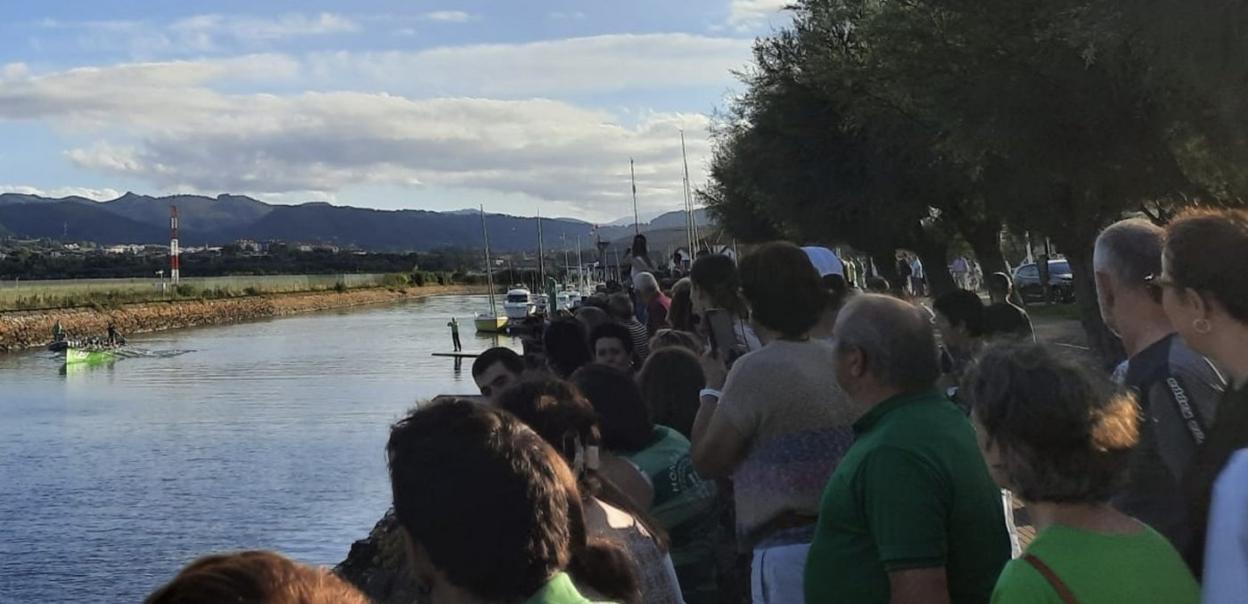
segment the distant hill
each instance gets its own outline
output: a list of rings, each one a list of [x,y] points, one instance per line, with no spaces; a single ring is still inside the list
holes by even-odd
[[[180,225],[189,231],[202,233],[223,232],[245,228],[266,216],[274,207],[254,199],[243,196],[221,195],[215,198],[189,195],[181,195],[157,198],[130,193],[114,200],[98,203],[113,213],[156,227],[167,228],[170,220],[170,205],[178,208]]]
[[[156,243],[168,240],[168,230],[141,223],[113,213],[93,202],[76,203],[69,200],[43,203],[0,203],[0,230],[5,230],[14,236],[29,238],[48,238],[78,241],[92,241],[103,244],[136,243]]]
[[[642,233],[662,229],[684,229],[686,222],[685,214],[682,210],[660,214],[650,221],[641,225]],[[632,217],[615,221],[599,228],[599,234],[603,239],[612,241],[627,237],[631,237],[634,233]],[[699,228],[712,224],[705,209],[699,209],[694,212]]]
[[[297,206],[275,206],[268,215],[236,234],[238,238],[263,240],[320,241],[371,249],[399,250],[404,249],[424,250],[451,246],[480,247],[483,241],[480,217],[474,213],[443,213],[419,210],[381,210],[319,204],[306,204]],[[492,249],[503,251],[535,249],[537,245],[536,219],[486,213],[486,221]],[[563,234],[573,238],[578,235],[588,238],[591,226],[582,222],[543,219],[543,234],[549,246]]]
[[[98,202],[79,197],[53,199],[21,194],[0,194],[0,231],[20,237],[44,237],[112,243],[166,243],[169,237],[169,207],[176,204],[179,214],[180,238],[184,245],[223,244],[241,239],[278,240],[296,243],[328,243],[374,251],[425,250],[449,246],[480,247],[482,243],[481,217],[474,211],[437,212],[421,210],[377,210],[315,202],[298,205],[272,205],[245,196],[225,195],[214,197],[187,195],[156,197],[128,193],[116,199]],[[537,247],[536,219],[488,213],[486,219],[491,248],[500,251],[532,250]],[[543,232],[548,250],[561,247],[565,237],[570,247],[579,235],[588,250],[591,246],[592,224],[574,219],[543,219]],[[643,231],[684,226],[684,214],[678,211],[659,216],[652,224],[643,225]],[[598,233],[605,241],[631,236],[632,224],[625,227],[603,227]]]
[[[649,225],[654,228],[684,228],[686,223],[685,213],[682,211],[676,211],[663,214],[650,221]],[[696,223],[699,227],[709,225],[710,221],[706,209],[697,209],[693,212]]]

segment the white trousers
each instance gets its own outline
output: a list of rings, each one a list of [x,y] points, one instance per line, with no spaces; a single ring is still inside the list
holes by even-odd
[[[804,571],[810,543],[795,544],[754,549],[751,567],[752,604],[802,604],[804,600]]]

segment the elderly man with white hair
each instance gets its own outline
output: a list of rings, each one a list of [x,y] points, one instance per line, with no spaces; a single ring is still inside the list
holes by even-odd
[[[638,294],[639,299],[645,307],[646,313],[646,327],[649,335],[652,336],[660,329],[671,327],[668,318],[672,299],[662,292],[654,275],[648,272],[641,272],[634,279],[634,286]]]
[[[1098,236],[1094,251],[1095,282],[1102,316],[1107,326],[1119,336],[1129,357],[1123,383],[1138,393],[1143,419],[1140,438],[1129,467],[1127,485],[1112,502],[1118,509],[1145,522],[1167,537],[1178,551],[1187,555],[1194,541],[1181,486],[1215,414],[1225,382],[1209,361],[1190,349],[1176,333],[1162,306],[1162,291],[1149,279],[1160,274],[1165,231],[1144,219],[1128,219],[1109,226]]]
[[[936,340],[929,314],[921,308],[892,297],[864,293],[847,303],[838,316],[833,354],[836,380],[849,399],[855,440],[833,472],[824,490],[817,525],[805,567],[805,601],[874,604],[936,604],[988,602],[997,579],[1011,554],[1000,494],[979,451],[975,433],[965,414],[935,387],[940,374]]]

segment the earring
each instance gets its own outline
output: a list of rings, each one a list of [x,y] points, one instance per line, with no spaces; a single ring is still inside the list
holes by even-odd
[[[1204,335],[1210,333],[1211,329],[1211,326],[1208,320],[1201,318],[1193,321],[1192,326],[1197,333]]]

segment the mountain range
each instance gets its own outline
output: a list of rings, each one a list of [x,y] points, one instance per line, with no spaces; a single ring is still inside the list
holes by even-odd
[[[80,197],[51,198],[22,194],[0,194],[0,234],[20,238],[47,238],[108,244],[155,244],[169,242],[170,206],[176,206],[179,214],[179,238],[184,246],[224,244],[242,239],[304,243],[327,243],[373,251],[419,251],[451,246],[480,247],[483,241],[480,216],[474,211],[440,212],[421,210],[380,210],[313,202],[296,205],[269,204],[244,196],[222,194],[215,197],[184,195],[157,197],[128,193],[110,201],[96,201]],[[499,214],[486,214],[491,249],[510,252],[537,248],[537,219]],[[575,219],[555,218],[541,221],[546,246],[556,248],[580,236],[587,245],[595,235],[593,224]],[[684,227],[684,212],[673,212],[661,215],[641,227],[642,232]],[[596,236],[608,241],[629,237],[633,231],[630,219],[622,225],[599,227]],[[707,224],[705,210],[696,211],[699,224]]]

